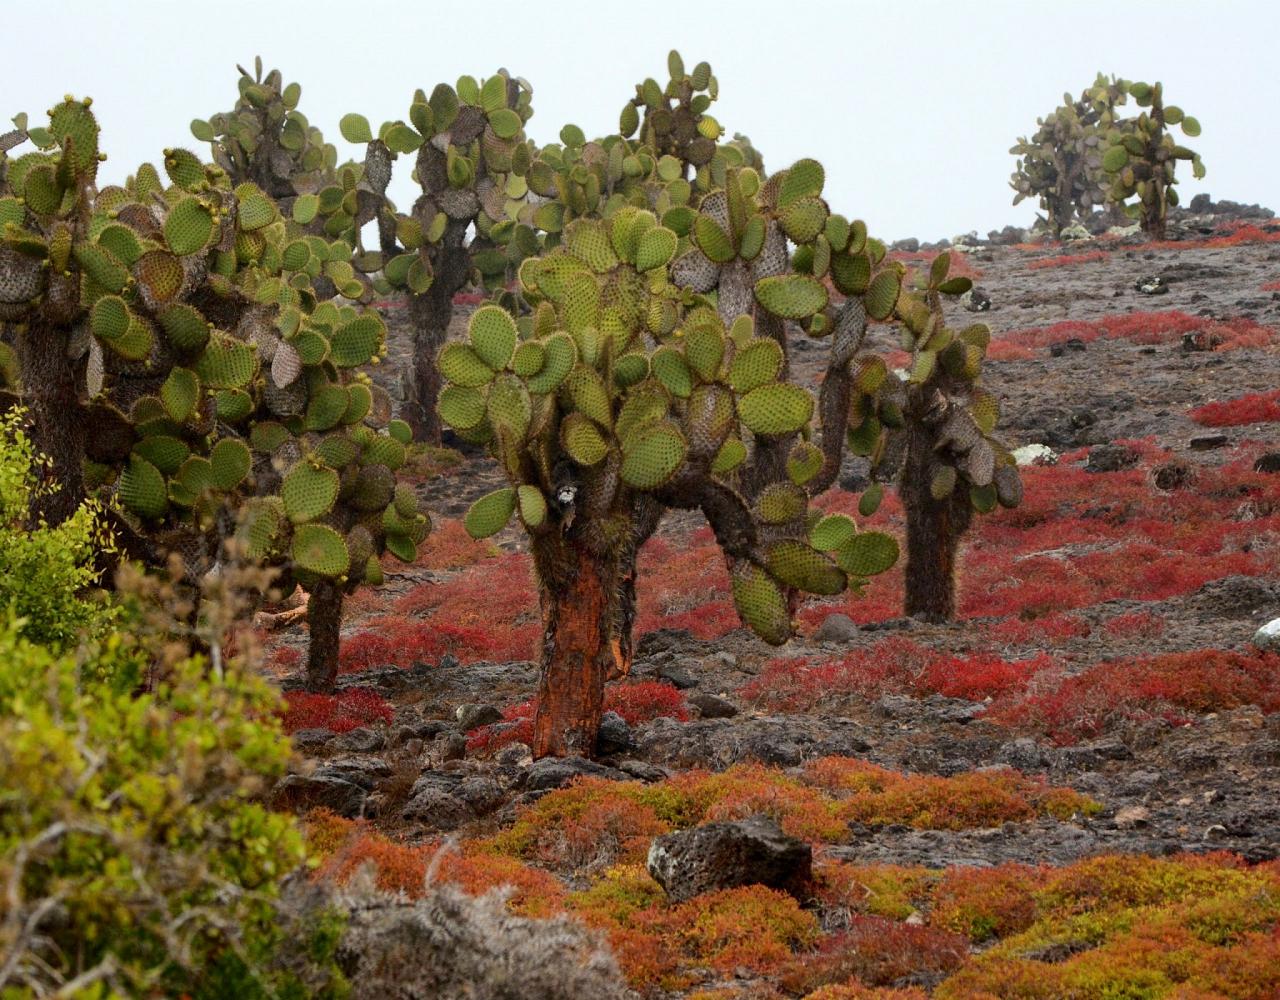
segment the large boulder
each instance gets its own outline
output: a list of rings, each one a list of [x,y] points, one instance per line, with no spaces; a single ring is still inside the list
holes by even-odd
[[[652,841],[647,861],[648,870],[673,901],[682,901],[709,891],[754,884],[760,884],[801,896],[811,875],[812,851],[807,843],[783,833],[774,820],[763,816],[755,816],[739,821],[714,823],[661,836]]]

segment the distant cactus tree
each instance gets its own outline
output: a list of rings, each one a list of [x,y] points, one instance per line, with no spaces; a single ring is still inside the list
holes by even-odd
[[[1009,183],[1016,193],[1012,203],[1016,205],[1027,198],[1036,198],[1045,214],[1045,222],[1055,236],[1074,221],[1082,221],[1107,203],[1106,191],[1109,181],[1102,164],[1106,131],[1114,125],[1117,105],[1124,102],[1127,84],[1099,74],[1093,86],[1085,90],[1078,100],[1064,93],[1062,106],[1037,121],[1038,129],[1030,138],[1021,137],[1009,152],[1018,157],[1016,169]]]
[[[905,380],[887,369],[878,356],[865,359],[855,381],[862,391],[851,410],[849,444],[854,453],[869,456],[875,483],[860,497],[860,513],[869,517],[878,507],[884,489],[878,480],[883,471],[901,464],[897,482],[907,522],[907,561],[905,569],[905,614],[940,622],[954,617],[959,544],[974,515],[1020,504],[1023,488],[1014,458],[994,434],[1001,410],[998,399],[981,385],[981,363],[990,340],[990,329],[979,323],[956,331],[946,326],[941,297],[962,294],[972,285],[967,277],[949,277],[950,255],[943,252],[933,260],[927,274],[904,286],[892,311],[900,322],[904,348],[913,356]]]
[[[441,435],[436,405],[441,383],[435,360],[452,320],[454,295],[466,289],[492,290],[504,287],[523,258],[539,250],[533,228],[517,219],[528,189],[526,177],[533,156],[523,128],[532,113],[530,86],[501,70],[482,81],[464,75],[454,87],[439,83],[429,95],[419,89],[409,109],[408,121],[385,122],[375,136],[365,116],[348,113],[339,125],[346,141],[367,144],[363,167],[344,179],[346,194],[321,192],[320,212],[330,218],[326,228],[348,224],[357,241],[364,225],[376,218],[380,244],[376,250],[360,246],[357,266],[376,276],[376,286],[385,293],[397,290],[406,293],[414,340],[414,405],[406,412],[422,439],[438,444]],[[394,160],[413,153],[413,179],[422,191],[407,212],[400,212],[387,196]]]
[[[286,592],[297,582],[310,589],[312,634],[308,681],[315,687],[330,686],[336,673],[338,626],[343,592],[381,577],[379,555],[386,550],[408,561],[430,526],[407,487],[395,482],[410,436],[408,426],[392,421],[390,399],[360,370],[385,350],[383,320],[356,304],[316,293],[332,264],[350,259],[350,245],[298,233],[260,186],[248,180],[232,187],[225,171],[180,148],[165,151],[166,185],[147,163],[124,186],[96,187],[99,129],[87,101],[66,100],[53,108],[46,128],[20,127],[0,140],[0,323],[17,348],[17,394],[33,415],[33,442],[49,458],[60,487],[53,507],[36,512],[56,522],[90,490],[106,498],[122,530],[144,542],[151,558],[180,552],[191,582],[231,555],[226,543],[235,538],[240,556],[282,567]],[[350,272],[338,287],[350,299],[365,288]],[[14,158],[7,153],[28,140],[37,148]]]
[[[1199,154],[1177,143],[1165,127],[1180,126],[1184,135],[1195,138],[1202,131],[1198,120],[1185,114],[1180,107],[1164,104],[1162,84],[1127,83],[1127,92],[1139,107],[1146,109],[1135,119],[1126,120],[1107,132],[1102,164],[1110,179],[1109,197],[1124,208],[1129,217],[1138,220],[1147,235],[1156,240],[1165,238],[1168,207],[1178,205],[1176,165],[1179,160],[1191,161],[1193,176],[1198,179],[1205,177],[1205,168]]]
[[[529,310],[516,317],[496,304],[482,307],[471,317],[468,339],[441,350],[440,416],[464,437],[489,444],[511,484],[474,503],[464,522],[477,538],[500,532],[515,513],[530,536],[544,623],[534,755],[591,754],[595,748],[605,681],[629,666],[637,550],[670,508],[701,510],[728,561],[735,604],[744,623],[770,644],[787,640],[798,593],[836,594],[890,567],[899,555],[896,541],[881,532],[860,532],[850,517],[812,512],[809,501],[835,481],[846,441],[855,389],[854,365],[869,319],[889,319],[899,296],[901,273],[862,224],[831,214],[822,196],[825,172],[815,160],[803,160],[767,179],[748,162],[743,144],[721,144],[721,126],[705,112],[717,86],[705,63],[688,73],[673,52],[667,86],[646,80],[622,114],[621,133],[588,143],[574,126],[562,131],[563,145],[545,148],[530,171],[531,206],[551,249],[520,266],[520,293]],[[830,355],[818,400],[789,378],[788,344],[795,332],[829,341]],[[845,299],[834,303],[828,280]]]

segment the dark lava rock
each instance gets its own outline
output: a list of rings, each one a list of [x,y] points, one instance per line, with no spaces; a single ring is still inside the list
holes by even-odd
[[[1214,434],[1210,435],[1203,435],[1191,438],[1188,443],[1191,450],[1200,451],[1212,450],[1224,447],[1229,443],[1229,437],[1225,434]]]
[[[476,817],[476,811],[457,794],[463,782],[461,775],[449,772],[429,771],[422,774],[411,789],[409,799],[402,812],[402,818],[422,823],[435,830],[444,831],[453,830]]]
[[[827,616],[813,635],[814,640],[820,642],[847,642],[856,638],[859,633],[858,627],[848,616],[841,613],[832,613]]]
[[[917,252],[920,248],[920,241],[916,238],[908,238],[896,241],[892,245],[893,251],[898,251],[912,253]]]
[[[1168,285],[1164,278],[1157,276],[1147,276],[1139,279],[1134,285],[1135,290],[1145,295],[1162,295],[1168,293]]]
[[[1000,230],[993,230],[988,232],[988,239],[992,244],[1009,246],[1027,241],[1028,235],[1026,230],[1012,225],[1008,225]]]
[[[1270,452],[1262,455],[1255,462],[1253,468],[1255,472],[1270,474],[1280,473],[1280,452]]]
[[[1194,596],[1193,602],[1199,610],[1218,616],[1232,618],[1250,616],[1262,609],[1272,607],[1280,598],[1280,585],[1258,577],[1236,575],[1206,582]]]
[[[560,788],[579,776],[597,777],[612,780],[626,780],[629,776],[623,771],[577,756],[560,758],[549,757],[533,762],[526,773],[524,787],[530,791],[540,791]]]
[[[462,760],[466,757],[467,742],[466,737],[460,732],[447,732],[440,734],[436,741],[441,747],[442,761]]]
[[[1186,463],[1179,461],[1172,461],[1159,465],[1153,469],[1153,482],[1157,489],[1168,492],[1184,489],[1194,481],[1195,477],[1193,469]]]
[[[698,686],[699,680],[679,662],[661,664],[656,671],[656,675],[661,679],[668,682],[678,689],[685,690]]]
[[[1048,758],[1033,738],[1020,738],[1005,743],[1000,746],[995,758],[997,763],[1005,764],[1023,773],[1027,773],[1044,770],[1049,764]]]
[[[1104,444],[1091,447],[1085,468],[1085,472],[1100,473],[1119,471],[1134,466],[1140,459],[1140,453],[1132,447],[1116,444]]]
[[[807,843],[783,833],[774,820],[762,816],[755,816],[741,821],[716,823],[660,836],[653,841],[648,854],[647,868],[673,901],[683,901],[709,891],[755,884],[783,890],[800,897],[811,875],[812,851]]]
[[[487,775],[478,774],[463,778],[451,794],[470,807],[476,814],[481,815],[491,812],[500,806],[504,798],[504,789],[500,783]]]
[[[961,298],[965,309],[971,312],[986,312],[991,309],[992,301],[991,297],[983,288],[974,287]]]
[[[364,727],[360,727],[349,731],[336,737],[332,744],[335,749],[359,753],[369,753],[378,751],[383,749],[386,741],[384,734],[376,730]]]
[[[380,757],[369,754],[347,754],[328,759],[313,772],[313,777],[333,777],[352,782],[368,790],[371,790],[379,783],[392,775],[391,767]]]
[[[602,756],[609,756],[627,753],[635,747],[635,740],[630,727],[619,713],[609,711],[603,715],[597,739],[597,752]]]
[[[468,732],[479,727],[496,723],[503,720],[503,714],[498,708],[487,704],[464,704],[457,707],[455,714],[460,729]]]
[[[738,708],[729,701],[709,693],[701,692],[690,696],[688,700],[690,704],[697,708],[702,718],[731,718],[739,714]]]
[[[345,818],[358,818],[362,813],[368,792],[357,783],[332,775],[315,775],[307,776],[294,774],[287,776],[277,784],[271,796],[273,807],[301,813],[314,808],[326,808]]]
[[[331,730],[319,728],[300,729],[291,734],[291,740],[295,749],[306,751],[318,750],[326,746],[331,740],[335,739],[335,735]]]

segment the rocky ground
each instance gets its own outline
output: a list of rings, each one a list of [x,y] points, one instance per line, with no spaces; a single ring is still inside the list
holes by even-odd
[[[829,755],[853,756],[894,770],[949,777],[1003,765],[1085,794],[1101,804],[1096,814],[1038,818],[965,829],[935,829],[907,824],[855,826],[841,843],[821,849],[833,860],[931,866],[991,866],[1008,861],[1064,865],[1104,851],[1163,855],[1226,849],[1254,862],[1280,858],[1280,716],[1251,703],[1174,719],[1135,718],[1074,742],[1009,728],[983,718],[984,701],[893,692],[869,698],[836,691],[799,711],[780,712],[753,694],[770,663],[855,657],[893,636],[952,654],[992,649],[991,618],[974,615],[942,627],[888,615],[858,621],[820,608],[810,611],[805,633],[779,652],[739,629],[705,640],[681,628],[659,627],[641,637],[634,677],[665,682],[682,691],[688,719],[660,717],[632,725],[610,716],[601,761],[533,762],[518,741],[487,755],[475,749],[475,732],[512,725],[502,711],[531,697],[536,688],[535,664],[443,656],[430,662],[343,674],[343,685],[376,690],[395,707],[391,723],[339,733],[306,727],[294,737],[309,761],[280,793],[300,808],[319,803],[347,816],[369,816],[377,827],[412,844],[452,830],[470,839],[506,829],[523,808],[581,774],[654,782],[693,769],[719,771],[748,762],[786,770]],[[1108,471],[1135,467],[1142,451],[1122,442],[1141,440],[1162,454],[1150,474],[1186,477],[1176,485],[1195,490],[1196,475],[1280,444],[1277,422],[1207,429],[1187,414],[1204,403],[1280,388],[1280,291],[1263,290],[1280,276],[1279,225],[1255,218],[1264,239],[1204,246],[1224,234],[1211,216],[1187,218],[1175,232],[1184,243],[1153,249],[1134,236],[1067,245],[978,245],[963,248],[964,261],[989,308],[975,314],[1008,348],[987,366],[986,382],[1004,402],[1003,428],[1012,445],[1045,444],[1075,465],[1096,468],[1096,504],[1109,503]],[[1244,650],[1259,625],[1280,615],[1280,584],[1273,576],[1232,574],[1159,599],[1136,593],[1073,609],[1081,634],[1007,642],[996,651],[1018,659],[1046,650],[1075,671],[1111,658],[1205,649]],[[491,461],[473,454],[448,474],[422,483],[421,492],[438,525],[459,516],[471,501],[499,484]],[[464,571],[411,565],[392,573],[385,593],[356,607],[345,629],[349,635],[425,583],[447,588]],[[1090,328],[1117,316],[1172,312],[1219,325],[1199,324],[1185,340],[1171,320],[1157,337],[1091,335]],[[1257,329],[1276,335],[1270,345],[1217,351],[1204,339]],[[1103,623],[1136,611],[1162,620],[1159,632],[1125,637]],[[698,519],[673,515],[659,536],[678,547],[697,537]],[[794,364],[811,381],[822,368],[823,344],[801,342]],[[405,330],[397,328],[384,378],[394,389],[408,350]],[[854,491],[866,484],[858,460],[849,459],[840,482]],[[1265,519],[1255,543],[1273,553],[1280,541]],[[522,549],[520,534],[511,528],[496,540],[503,553]],[[306,637],[298,628],[272,637],[280,648],[297,647]]]

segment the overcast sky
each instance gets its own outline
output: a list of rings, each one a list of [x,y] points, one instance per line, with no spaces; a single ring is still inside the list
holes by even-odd
[[[535,115],[528,130],[540,142],[552,140],[566,121],[580,125],[589,136],[615,130],[620,107],[647,75],[666,83],[666,52],[676,46],[689,66],[706,59],[719,79],[722,97],[711,111],[728,130],[749,135],[772,170],[808,155],[824,162],[832,211],[863,218],[880,237],[932,239],[1033,221],[1031,205],[1011,206],[1009,147],[1069,91],[1076,95],[1101,71],[1132,79],[1163,80],[1167,100],[1200,119],[1204,134],[1189,143],[1202,154],[1209,174],[1198,183],[1187,173],[1179,188],[1185,203],[1197,192],[1280,208],[1277,45],[1280,5],[1276,0],[1119,0],[943,2],[700,0],[667,5],[575,0],[452,2],[218,0],[206,5],[138,0],[6,0],[2,17],[7,41],[0,69],[0,114],[39,114],[66,93],[93,95],[104,133],[107,179],[117,180],[170,144],[206,151],[189,133],[189,120],[231,108],[236,94],[236,63],[251,67],[255,54],[303,86],[301,109],[346,156],[356,152],[338,135],[337,120],[348,111],[362,111],[373,123],[406,117],[413,91],[470,74],[481,78],[501,66],[533,83]]]

